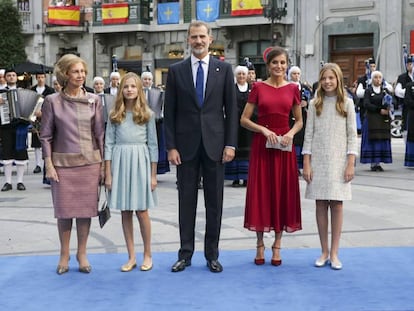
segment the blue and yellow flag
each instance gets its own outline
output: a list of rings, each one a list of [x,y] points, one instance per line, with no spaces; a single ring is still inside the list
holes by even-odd
[[[197,1],[196,14],[197,12],[197,20],[201,20],[207,22],[214,22],[219,16],[219,1],[217,0],[203,0],[201,1]]]
[[[180,10],[179,6],[179,2],[171,2],[169,3],[159,3],[157,7],[158,9],[158,15],[157,13],[158,20],[158,24],[178,24],[179,22]]]

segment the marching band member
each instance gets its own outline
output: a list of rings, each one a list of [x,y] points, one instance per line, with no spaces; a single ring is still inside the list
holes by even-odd
[[[390,117],[389,113],[392,102],[392,98],[391,96],[393,89],[391,85],[383,80],[382,72],[376,71],[371,73],[372,79],[372,84],[366,89],[363,102],[366,114],[362,127],[361,152],[360,159],[361,163],[371,163],[371,171],[384,171],[379,162],[388,163],[392,163],[390,123]]]
[[[288,72],[288,80],[293,83],[297,85],[300,92],[301,98],[301,105],[303,126],[301,130],[294,136],[293,141],[296,150],[296,154],[298,166],[298,175],[300,176],[302,175],[300,170],[303,169],[303,161],[302,148],[304,140],[304,134],[306,125],[307,115],[307,109],[310,98],[312,92],[310,88],[304,83],[300,82],[301,73],[301,69],[297,66],[292,66]],[[296,120],[295,119],[291,111],[289,123],[292,128]]]
[[[23,179],[25,167],[28,161],[27,142],[28,124],[18,121],[13,121],[8,124],[4,124],[0,125],[0,137],[2,144],[2,157],[1,162],[4,166],[5,183],[1,189],[1,191],[7,191],[12,190],[12,186],[11,182],[12,176],[13,162],[16,166],[17,176],[17,189],[22,191],[26,189],[23,183]],[[7,90],[17,89],[17,72],[13,69],[7,69],[5,72],[5,76],[7,83],[6,91]],[[0,105],[5,103],[1,100]]]
[[[39,134],[41,118],[41,110],[35,112],[36,118],[34,126],[34,130],[32,133],[31,147],[34,148],[36,166],[32,173],[36,174],[41,172],[42,162],[41,144],[39,138]],[[43,97],[47,96],[47,95],[55,93],[54,89],[46,84],[46,73],[40,73],[36,75],[37,84],[30,89],[40,94]]]
[[[405,63],[406,71],[398,76],[397,83],[395,89],[395,94],[397,101],[398,106],[402,105],[402,130],[404,133],[407,129],[407,114],[408,112],[407,105],[405,105],[405,101],[404,96],[405,98],[406,88],[407,84],[413,81],[412,71],[413,69],[414,55],[410,55],[405,59]]]
[[[414,81],[412,81],[408,83],[407,82],[406,87],[404,101],[404,105],[407,111],[407,121],[406,126],[407,130],[406,145],[404,161],[404,166],[409,167],[414,167],[414,109]]]

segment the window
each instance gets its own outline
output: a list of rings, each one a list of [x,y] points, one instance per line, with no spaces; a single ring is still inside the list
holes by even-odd
[[[29,0],[18,0],[18,10],[21,12],[26,12],[30,11],[30,4]]]
[[[341,50],[362,49],[373,48],[373,35],[371,34],[365,34],[361,35],[353,35],[335,36],[333,39],[332,45],[332,49],[335,51]]]

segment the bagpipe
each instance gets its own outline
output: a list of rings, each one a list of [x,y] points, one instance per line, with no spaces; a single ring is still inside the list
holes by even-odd
[[[372,59],[369,59],[365,60],[365,69],[366,67],[365,74],[367,79],[366,80],[366,88],[371,85],[372,80],[371,79],[371,75],[370,60]]]
[[[108,121],[108,117],[110,113],[110,112],[114,106],[116,98],[117,97],[111,94],[99,94],[102,103],[103,109],[102,108],[103,114],[103,119],[105,123]]]
[[[309,101],[311,97],[311,91],[307,88],[302,85],[300,93],[301,93],[301,100],[303,100],[309,102]]]
[[[402,49],[402,59],[403,67],[403,71],[406,71],[408,59],[409,55],[407,45],[405,44],[403,44]]]
[[[0,124],[3,125],[9,124],[20,120],[28,124],[34,123],[36,119],[35,113],[41,109],[44,100],[42,96],[36,92],[28,89],[18,88],[19,89],[7,90],[2,90],[0,94],[3,100],[3,104],[0,104]]]
[[[394,110],[393,97],[391,93],[387,90],[385,82],[385,79],[383,78],[381,87],[383,95],[382,104],[382,109],[387,109],[389,112],[389,116],[391,120],[394,120]]]

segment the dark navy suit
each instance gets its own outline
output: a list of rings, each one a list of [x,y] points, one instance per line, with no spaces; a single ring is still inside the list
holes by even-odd
[[[177,175],[179,198],[179,219],[181,247],[178,255],[179,259],[191,260],[194,250],[194,233],[198,192],[197,188],[200,166],[202,170],[206,213],[206,226],[204,252],[207,260],[216,260],[218,256],[218,245],[220,233],[223,200],[224,168],[222,161],[224,146],[237,146],[238,117],[233,72],[230,64],[218,60],[210,56],[205,90],[204,103],[200,107],[194,86],[191,59],[191,57],[170,66],[167,79],[165,98],[165,111],[166,141],[168,150],[177,149],[180,155],[182,164],[177,166]]]

